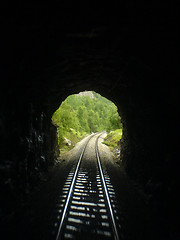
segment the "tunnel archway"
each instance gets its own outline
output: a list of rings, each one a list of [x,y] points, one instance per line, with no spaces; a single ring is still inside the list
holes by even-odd
[[[162,163],[165,152],[163,151],[165,147],[163,140],[162,148],[158,148],[159,140],[164,135],[162,126],[166,125],[166,121],[162,121],[162,118],[166,120],[167,112],[163,102],[167,91],[166,86],[162,89],[154,88],[154,82],[147,86],[143,81],[144,77],[149,81],[153,77],[151,71],[144,66],[136,63],[136,69],[141,75],[136,76],[136,73],[132,76],[134,68],[130,60],[128,72],[122,74],[122,70],[113,66],[105,70],[107,63],[107,59],[94,61],[93,65],[85,69],[87,75],[86,80],[80,64],[80,68],[74,68],[74,64],[77,65],[77,59],[75,58],[73,63],[68,64],[68,59],[64,64],[64,60],[57,66],[52,67],[44,72],[44,70],[33,79],[31,75],[25,84],[23,94],[20,89],[14,92],[14,98],[19,99],[17,105],[19,112],[15,112],[15,116],[18,120],[23,111],[24,118],[20,120],[20,125],[14,129],[14,125],[8,125],[13,128],[12,132],[19,132],[16,137],[18,138],[17,143],[22,142],[20,146],[24,146],[24,153],[21,151],[22,158],[28,154],[29,143],[26,138],[31,139],[32,129],[34,130],[33,144],[39,148],[37,141],[37,132],[43,132],[46,148],[45,153],[47,161],[45,168],[50,164],[54,164],[51,155],[53,151],[55,135],[51,122],[51,117],[53,113],[58,107],[60,102],[64,100],[68,95],[88,89],[92,89],[114,102],[120,111],[124,128],[122,148],[122,157],[125,168],[128,173],[145,185],[151,179],[154,174],[156,176]],[[91,61],[86,59],[84,63],[88,65]],[[153,120],[155,114],[157,118],[156,125]],[[32,88],[26,88],[26,83],[30,84]],[[42,124],[41,121],[42,112],[44,116]],[[158,155],[154,157],[152,150]],[[33,150],[32,158],[34,158],[35,150]],[[164,112],[162,117],[159,109]],[[102,62],[100,66],[97,62]],[[161,93],[161,99],[158,98]],[[102,64],[104,67],[102,71]],[[97,76],[97,70],[99,73]],[[41,129],[41,125],[44,127]]]
[[[163,11],[158,3],[151,8],[150,6],[135,8],[127,3],[121,9],[122,16],[116,9],[115,14],[108,22],[107,18],[109,10],[107,5],[104,10],[103,18],[99,17],[98,7],[96,11],[96,19],[89,21],[81,21],[86,16],[85,12],[76,19],[76,14],[71,16],[64,12],[62,16],[66,24],[58,18],[59,14],[57,9],[50,22],[45,22],[45,15],[32,21],[27,20],[22,24],[20,19],[24,19],[24,11],[19,11],[20,17],[15,16],[17,11],[6,21],[9,12],[5,18],[6,25],[3,30],[4,44],[2,48],[3,56],[1,93],[0,116],[2,190],[3,188],[10,203],[17,201],[20,194],[25,198],[26,190],[31,188],[29,182],[37,182],[41,171],[47,171],[48,167],[53,165],[53,159],[55,140],[55,129],[51,124],[51,116],[58,107],[59,103],[69,95],[87,89],[92,89],[113,101],[120,109],[124,127],[122,155],[124,167],[128,175],[140,182],[143,187],[148,193],[152,202],[161,209],[166,208],[167,217],[172,216],[178,206],[175,194],[179,187],[179,174],[178,170],[179,156],[179,97],[178,81],[179,77],[179,65],[177,61],[179,52],[177,14],[170,13],[168,6],[163,5]],[[38,15],[35,9],[31,8],[25,11],[30,16]],[[5,204],[7,198],[1,200]],[[86,14],[91,11],[86,9]],[[18,194],[14,194],[17,190]]]
[[[57,135],[59,148],[61,153],[59,157],[61,159],[62,152],[65,152],[71,149],[78,142],[83,138],[88,135],[97,132],[106,132],[107,137],[105,143],[106,144],[111,147],[115,154],[118,159],[117,152],[121,153],[120,152],[120,141],[122,137],[123,127],[121,122],[121,118],[119,115],[117,107],[114,103],[97,93],[93,91],[83,91],[69,96],[62,102],[57,110],[53,113],[52,118],[52,123],[57,129]]]

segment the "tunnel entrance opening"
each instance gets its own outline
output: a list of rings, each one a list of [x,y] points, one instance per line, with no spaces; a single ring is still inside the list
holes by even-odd
[[[92,133],[106,131],[107,135],[104,141],[105,144],[109,146],[112,151],[114,151],[116,158],[120,158],[120,141],[122,137],[122,133],[123,131],[122,127],[121,118],[118,113],[118,109],[116,105],[108,99],[93,91],[84,91],[69,96],[63,101],[58,109],[54,113],[52,117],[52,124],[57,128],[57,132],[58,144],[57,148],[60,149],[61,154],[64,153],[74,147],[77,142],[78,142],[86,136]]]

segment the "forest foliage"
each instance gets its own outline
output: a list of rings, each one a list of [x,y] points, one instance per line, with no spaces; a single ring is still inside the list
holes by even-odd
[[[113,130],[120,129],[122,128],[121,120],[119,115],[117,109],[116,105],[96,92],[88,92],[82,95],[78,94],[71,95],[65,99],[55,113],[53,114],[52,119],[53,124],[57,126],[58,138],[59,143],[60,147],[63,143],[65,137],[70,140],[74,143],[76,142],[84,136],[90,133],[95,132],[105,131],[109,132]]]

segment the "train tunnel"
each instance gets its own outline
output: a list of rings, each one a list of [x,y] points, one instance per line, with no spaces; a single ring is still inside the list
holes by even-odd
[[[128,176],[138,182],[142,187],[144,192],[150,196],[150,204],[161,213],[170,229],[169,239],[178,239],[179,204],[177,194],[179,187],[178,155],[179,149],[179,94],[178,83],[179,73],[178,64],[179,51],[178,36],[179,32],[177,8],[164,4],[152,4],[135,3],[128,1],[119,7],[116,1],[110,5],[98,4],[88,1],[88,5],[82,4],[78,5],[72,2],[67,3],[63,2],[52,6],[23,3],[25,5],[7,6],[4,2],[1,47],[1,89],[0,100],[1,169],[1,213],[3,217],[8,216],[21,200],[25,201],[29,192],[33,192],[43,173],[47,172],[54,163],[57,147],[56,129],[51,122],[52,115],[61,103],[68,95],[87,90],[93,90],[108,98],[116,104],[123,123],[123,133],[121,159],[125,170]]]

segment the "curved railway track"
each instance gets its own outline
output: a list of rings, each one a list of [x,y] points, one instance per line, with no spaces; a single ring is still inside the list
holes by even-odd
[[[109,177],[105,171],[103,171],[99,154],[98,143],[99,139],[103,133],[97,133],[90,136],[87,140],[83,148],[78,161],[76,167],[71,170],[67,178],[62,191],[61,199],[59,203],[60,208],[59,213],[59,224],[57,227],[56,240],[73,239],[83,240],[88,239],[110,239],[119,240],[118,231],[120,227],[117,215],[115,193]],[[93,138],[96,138],[94,149],[94,156],[91,160],[86,159],[85,155],[89,145]]]

